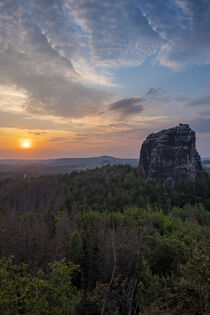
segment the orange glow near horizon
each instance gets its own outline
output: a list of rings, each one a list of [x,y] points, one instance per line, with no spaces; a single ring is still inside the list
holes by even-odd
[[[73,157],[81,157],[105,155],[110,155],[128,157],[132,157],[137,155],[139,150],[139,141],[136,145],[136,141],[135,137],[129,139],[129,143],[126,144],[126,150],[125,147],[125,143],[119,141],[118,128],[114,126],[112,127],[108,127],[108,133],[105,124],[101,126],[97,135],[91,128],[84,127],[84,130],[81,130],[79,135],[77,131],[62,130],[48,129],[32,129],[4,128],[0,127],[0,159],[41,159]]]

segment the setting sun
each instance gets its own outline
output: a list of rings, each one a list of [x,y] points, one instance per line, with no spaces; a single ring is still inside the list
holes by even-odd
[[[23,147],[21,148],[27,149],[31,148],[32,144],[31,146],[31,141],[29,140],[25,140],[23,141],[21,146]]]

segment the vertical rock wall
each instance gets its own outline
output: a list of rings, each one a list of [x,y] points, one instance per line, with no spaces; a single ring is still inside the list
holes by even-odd
[[[145,178],[149,177],[152,178],[171,178],[175,180],[178,179],[194,180],[197,175],[202,172],[200,157],[195,147],[195,132],[190,128],[188,124],[180,124],[179,126],[155,133],[150,134],[143,143],[140,152],[140,175]]]

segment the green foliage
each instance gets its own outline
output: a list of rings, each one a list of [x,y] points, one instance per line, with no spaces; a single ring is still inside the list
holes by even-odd
[[[133,168],[128,165],[118,165],[114,166],[107,166],[100,168],[85,171],[64,176],[63,178],[69,189],[69,193],[66,199],[65,205],[68,211],[77,210],[85,211],[89,210],[106,211],[122,211],[129,207],[135,207],[146,208],[150,206],[157,209],[163,209],[164,213],[169,213],[173,207],[183,207],[187,204],[194,205],[202,203],[205,209],[210,210],[210,176],[197,178],[195,182],[178,181],[173,188],[167,187],[160,182],[151,179],[143,180],[140,178],[138,168]]]
[[[72,275],[77,268],[75,265],[68,263],[64,260],[49,264],[50,271],[47,274],[40,270],[35,278],[27,271],[28,267],[24,264],[14,266],[12,256],[8,259],[2,258],[0,261],[0,313],[3,315],[12,314],[16,315],[21,314],[55,314],[57,315],[62,314],[75,314],[76,307],[80,301],[80,296],[76,288],[72,286]]]
[[[76,231],[72,233],[69,243],[68,256],[69,259],[74,263],[79,265],[82,263],[84,256],[83,243],[81,238],[78,232]]]

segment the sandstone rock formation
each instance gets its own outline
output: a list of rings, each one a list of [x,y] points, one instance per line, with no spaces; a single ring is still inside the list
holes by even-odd
[[[154,178],[172,179],[175,180],[179,179],[194,180],[198,174],[202,172],[200,157],[195,147],[195,132],[190,128],[188,124],[179,124],[179,126],[158,132],[150,134],[143,143],[140,153],[140,175],[145,178],[149,177]]]

